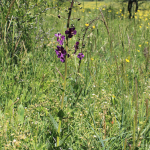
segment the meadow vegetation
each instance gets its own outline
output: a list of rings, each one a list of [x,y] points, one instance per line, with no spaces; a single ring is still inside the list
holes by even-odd
[[[128,19],[127,3],[117,3],[109,1],[104,1],[100,2],[96,1],[92,2],[75,2],[73,5],[69,27],[74,27],[77,32],[72,38],[67,38],[66,32],[70,3],[67,1],[60,4],[57,0],[52,1],[42,0],[18,1],[20,0],[6,1],[0,1],[0,13],[0,116],[0,149],[15,149],[34,149],[38,150],[50,149],[48,150],[59,149],[81,150],[122,149],[126,150],[135,149],[146,150],[150,149],[150,108],[149,106],[150,94],[150,15],[149,10],[150,6],[150,2],[139,2],[139,9],[134,18]],[[67,52],[70,56],[62,63],[56,54],[55,50],[59,44],[55,34],[60,33],[66,36],[67,43],[65,45]],[[59,119],[61,119],[61,127],[59,136],[60,140],[59,147],[56,147],[57,132]],[[84,56],[81,60],[76,56],[82,52]],[[79,41],[77,51],[75,54],[75,43]],[[62,99],[64,100],[62,110],[61,105]]]

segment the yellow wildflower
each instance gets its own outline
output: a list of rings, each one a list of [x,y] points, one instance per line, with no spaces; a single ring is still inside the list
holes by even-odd
[[[92,61],[95,59],[91,58]]]
[[[126,62],[130,62],[129,59],[126,59]]]
[[[141,45],[138,46],[141,47]]]
[[[84,25],[88,27],[90,25],[88,23]]]
[[[140,50],[136,50],[139,52],[140,52]]]
[[[95,26],[93,26],[93,29],[95,29]]]
[[[115,95],[111,96],[114,98],[115,98]]]

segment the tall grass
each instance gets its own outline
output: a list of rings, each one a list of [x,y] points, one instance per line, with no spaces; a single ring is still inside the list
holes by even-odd
[[[142,12],[144,4],[140,3],[139,6],[140,11],[136,14],[135,18],[128,20],[127,3],[123,4],[124,10],[120,4],[108,3],[98,1],[91,3],[85,2],[80,5],[74,3],[74,7],[72,11],[70,24],[76,27],[77,32],[76,36],[68,40],[68,52],[72,54],[74,51],[74,45],[77,40],[81,41],[78,52],[82,51],[85,55],[79,67],[79,61],[76,55],[72,55],[67,60],[67,71],[66,86],[64,98],[63,109],[64,115],[62,119],[60,138],[64,140],[60,147],[56,147],[58,133],[55,129],[59,119],[58,114],[62,97],[64,82],[63,78],[65,73],[65,64],[62,64],[55,54],[55,50],[57,45],[55,34],[58,32],[65,33],[67,24],[66,25],[68,9],[71,4],[67,2],[58,9],[55,2],[49,1],[32,1],[24,3],[19,1],[7,2],[1,1],[0,19],[1,21],[0,30],[0,112],[0,149],[85,149],[143,149],[148,150],[150,147],[150,120],[149,100],[150,86],[150,54],[149,45],[150,17],[148,13],[149,3],[146,3],[146,10]]]

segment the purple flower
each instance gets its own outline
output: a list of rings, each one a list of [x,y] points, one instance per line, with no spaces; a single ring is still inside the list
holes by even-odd
[[[80,42],[76,42],[75,46],[74,44],[75,50],[74,55],[76,52],[78,48],[79,50],[79,45],[78,47],[79,43]]]
[[[61,46],[62,47],[58,46],[57,45],[57,49],[55,51],[59,59],[61,56],[61,54],[65,56],[66,54],[66,50],[63,50],[65,49]]]
[[[63,45],[63,41],[65,40],[65,36],[63,34],[61,37],[61,40],[59,41],[60,45]]]
[[[66,51],[67,50],[63,50],[65,49],[61,46],[62,47],[58,46],[57,45],[57,49],[55,49],[56,54],[58,57],[58,59],[59,57],[61,62],[65,62],[65,55],[67,54]]]
[[[58,33],[54,35],[57,37],[57,41],[60,37],[61,35],[62,34]]]
[[[65,36],[63,34],[62,37],[60,33],[54,35],[57,37],[57,41],[58,41],[60,45],[63,45],[63,41],[65,40]]]
[[[77,57],[81,60],[84,56],[83,53],[79,53]]]
[[[69,32],[67,29],[65,32],[65,34],[67,34],[69,38],[73,38],[71,37],[77,33],[77,30],[76,32],[75,27],[71,28],[69,28]]]

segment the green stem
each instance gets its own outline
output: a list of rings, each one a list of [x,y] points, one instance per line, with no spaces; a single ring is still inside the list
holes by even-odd
[[[146,124],[149,119],[150,114],[149,112],[146,117],[146,119],[142,126],[138,135],[137,141],[137,145],[138,145],[139,140],[142,133],[143,129],[144,128]],[[149,111],[150,112],[150,108]]]
[[[64,98],[66,86],[66,82],[67,72],[67,57],[66,55],[65,62],[65,73],[64,84],[63,91],[64,89],[62,96],[61,107],[61,111],[63,108]],[[61,126],[61,120],[59,120],[58,132],[57,137],[57,148],[59,145],[59,137]]]

